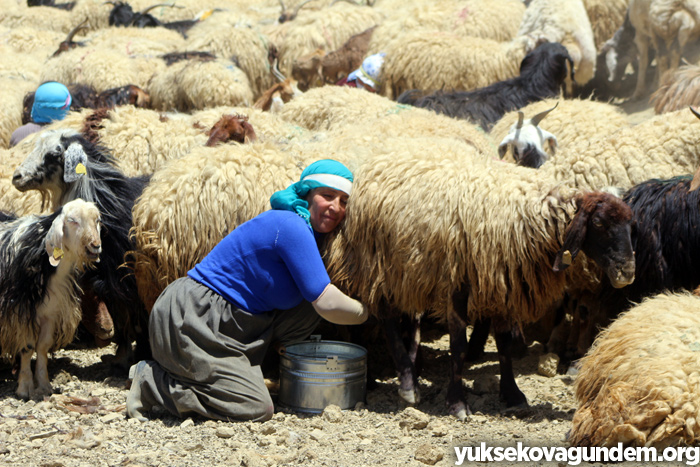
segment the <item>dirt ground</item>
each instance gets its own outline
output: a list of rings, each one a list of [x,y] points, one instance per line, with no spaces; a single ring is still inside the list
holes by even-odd
[[[366,400],[349,411],[331,407],[319,415],[294,414],[279,409],[271,421],[263,423],[228,423],[193,419],[182,420],[155,410],[150,421],[143,423],[125,417],[124,406],[127,393],[125,376],[114,376],[110,362],[115,346],[98,349],[72,348],[56,352],[49,362],[50,377],[57,394],[43,401],[23,401],[15,398],[16,380],[9,367],[0,365],[0,466],[72,467],[93,466],[312,466],[388,466],[456,465],[455,447],[478,446],[482,441],[494,446],[514,446],[519,442],[529,446],[567,446],[566,437],[576,407],[572,389],[573,377],[563,374],[549,377],[538,374],[538,362],[544,347],[536,342],[514,365],[517,382],[531,404],[528,409],[506,410],[498,398],[498,362],[493,341],[489,340],[485,357],[465,371],[464,382],[472,415],[465,423],[447,415],[444,404],[449,374],[448,337],[444,328],[434,325],[424,332],[421,346],[424,365],[420,382],[421,402],[412,408],[399,401],[393,365],[382,347],[369,349],[371,374]],[[633,125],[654,115],[645,102],[624,104]],[[555,462],[546,465],[565,465]]]

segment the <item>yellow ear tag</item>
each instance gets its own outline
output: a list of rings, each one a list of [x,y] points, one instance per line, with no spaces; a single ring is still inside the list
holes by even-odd
[[[53,254],[53,258],[55,259],[59,259],[64,255],[64,251],[60,248],[56,247],[54,247]]]
[[[211,9],[206,11],[200,16],[199,21],[202,21],[206,19],[211,16],[214,11],[215,10]]]
[[[78,163],[76,167],[75,172],[78,174],[86,174],[86,168],[84,164],[80,163]]]
[[[572,255],[570,251],[568,250],[566,250],[562,255],[562,263],[567,266],[572,264]]]

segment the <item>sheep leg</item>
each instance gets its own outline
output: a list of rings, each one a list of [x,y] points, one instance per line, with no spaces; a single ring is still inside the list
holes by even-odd
[[[55,322],[49,318],[45,318],[40,321],[40,330],[36,346],[37,355],[35,371],[36,381],[37,382],[36,395],[40,396],[48,396],[52,394],[53,390],[50,383],[48,375],[48,353],[53,343]]]
[[[644,36],[638,31],[635,36],[635,43],[638,49],[639,57],[639,63],[636,87],[632,98],[640,98],[644,93],[646,86],[645,82],[649,58],[649,49],[648,38]]]
[[[473,329],[468,342],[468,351],[466,357],[467,361],[473,362],[479,359],[485,354],[485,346],[490,332],[491,322],[489,318],[477,320],[473,325]]]
[[[513,342],[512,327],[504,323],[499,323],[494,325],[496,343],[498,351],[500,371],[501,376],[500,381],[500,398],[505,402],[507,407],[522,406],[527,406],[527,400],[525,396],[519,389],[514,377],[512,363],[512,346]]]
[[[28,344],[20,353],[20,369],[18,377],[18,387],[16,394],[21,398],[25,400],[29,399],[31,394],[34,390],[33,374],[32,373],[31,364],[32,356],[34,352],[34,344]]]
[[[408,354],[411,361],[415,369],[416,379],[419,373],[418,367],[416,363],[420,345],[421,337],[420,330],[421,320],[422,316],[415,316],[410,321],[410,329]]]
[[[393,360],[398,373],[399,381],[399,396],[409,404],[415,404],[419,402],[420,398],[417,382],[417,378],[414,365],[401,337],[400,328],[400,318],[396,317],[390,318],[380,318],[382,325],[389,352]]]
[[[462,381],[462,373],[468,346],[466,332],[467,325],[466,320],[461,317],[453,307],[450,307],[448,311],[447,316],[450,340],[451,366],[451,375],[446,400],[449,414],[454,415],[462,421],[465,421],[471,413],[465,397]]]

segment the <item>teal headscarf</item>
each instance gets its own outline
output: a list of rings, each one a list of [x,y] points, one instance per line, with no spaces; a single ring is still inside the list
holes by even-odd
[[[270,199],[272,209],[279,210],[287,210],[295,212],[305,220],[310,227],[310,214],[308,210],[308,203],[305,198],[311,189],[322,187],[329,187],[351,195],[353,176],[350,170],[340,162],[329,159],[324,159],[315,162],[308,166],[301,174],[300,181],[292,184],[287,189],[275,192]]]

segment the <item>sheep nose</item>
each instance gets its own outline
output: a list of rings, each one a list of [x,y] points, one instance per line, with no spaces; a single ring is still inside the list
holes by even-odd
[[[12,183],[15,184],[20,181],[20,180],[22,177],[22,175],[17,171],[15,171],[12,178]]]
[[[88,246],[90,253],[98,255],[102,252],[102,247],[100,242],[93,242]]]

